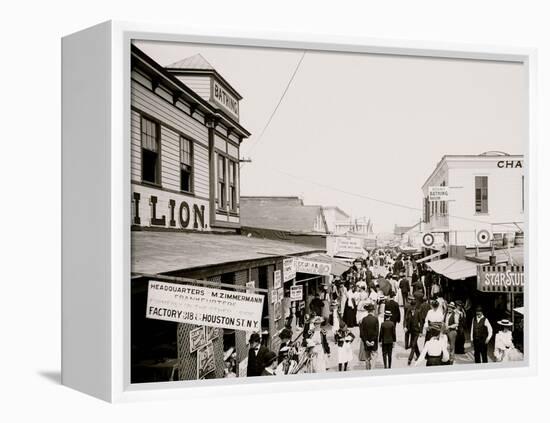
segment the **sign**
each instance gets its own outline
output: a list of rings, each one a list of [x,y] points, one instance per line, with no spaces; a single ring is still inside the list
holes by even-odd
[[[207,220],[204,219],[208,217],[208,201],[204,201],[183,195],[179,195],[132,184],[132,225],[147,227],[159,227],[183,229],[208,230]]]
[[[260,331],[264,296],[256,294],[209,288],[200,286],[193,286],[149,280],[146,310],[146,317],[152,319],[239,330]]]
[[[497,167],[506,169],[513,168],[523,168],[523,161],[521,160],[501,160],[497,162]]]
[[[275,272],[274,270],[274,289],[278,290],[277,289],[281,288],[282,284],[282,279],[281,272],[280,270],[276,270]]]
[[[429,201],[448,201],[449,199],[449,193],[448,186],[430,186],[428,191]]]
[[[489,231],[484,229],[477,232],[477,241],[481,244],[488,244],[490,241],[491,236],[490,235]]]
[[[229,112],[230,115],[238,120],[239,118],[239,100],[234,96],[212,77],[212,90],[211,94],[212,100],[224,110],[224,111]]]
[[[294,258],[283,259],[283,281],[286,282],[296,278],[296,271],[295,262]]]
[[[209,343],[206,345],[197,352],[197,379],[202,379],[209,374],[215,370],[215,365],[213,343]]]
[[[283,288],[279,288],[277,292],[277,301],[280,302],[284,299],[284,290]]]
[[[278,298],[278,294],[277,290],[271,290],[270,293],[271,303],[274,304],[277,302]]]
[[[501,293],[522,293],[524,286],[524,266],[518,266],[504,265],[505,264],[493,266],[489,265],[478,265],[478,270],[477,287],[479,291]]]
[[[190,331],[190,353],[194,352],[204,345],[206,344],[206,338],[205,327],[200,327]]]
[[[332,268],[331,264],[322,262],[297,258],[295,262],[296,272],[313,274],[317,275],[328,276],[331,274],[331,268]]]
[[[242,360],[239,364],[238,369],[238,377],[245,377],[247,376],[248,358],[247,356],[246,358]]]
[[[303,298],[303,286],[301,285],[295,285],[290,287],[290,297],[291,301],[301,301]]]
[[[427,233],[422,236],[422,245],[425,247],[429,248],[433,246],[435,241],[434,235],[430,233]]]
[[[206,342],[209,342],[217,338],[220,334],[220,329],[215,327],[205,327],[206,337]]]
[[[334,253],[338,253],[342,254],[344,253],[351,254],[360,255],[364,254],[363,244],[363,240],[361,238],[349,237],[334,237],[335,246],[334,249]]]

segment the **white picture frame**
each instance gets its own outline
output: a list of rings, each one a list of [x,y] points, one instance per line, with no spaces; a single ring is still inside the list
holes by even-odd
[[[538,265],[535,254],[529,254],[537,243],[537,169],[536,165],[537,141],[535,137],[536,51],[520,48],[374,39],[320,35],[253,33],[241,33],[216,30],[191,30],[178,26],[114,22],[107,22],[64,37],[62,44],[63,91],[62,130],[63,137],[62,308],[62,384],[110,402],[134,401],[241,393],[282,392],[290,389],[351,388],[365,385],[366,374],[326,374],[316,378],[300,375],[274,383],[264,380],[230,379],[173,382],[169,385],[153,383],[134,385],[130,384],[130,215],[129,98],[130,44],[133,39],[279,48],[320,50],[376,54],[518,62],[527,66],[528,107],[529,113],[527,163],[527,208],[526,277],[525,302],[526,306],[525,365],[494,369],[485,365],[465,366],[450,373],[444,369],[414,373],[398,371],[390,375],[373,372],[367,376],[370,385],[435,382],[447,379],[462,380],[496,377],[516,377],[534,374],[538,370],[535,333]]]

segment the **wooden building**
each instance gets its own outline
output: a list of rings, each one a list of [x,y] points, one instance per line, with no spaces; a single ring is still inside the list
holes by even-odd
[[[213,364],[207,373],[199,371],[199,354],[190,347],[190,334],[197,326],[145,318],[149,280],[156,280],[177,283],[191,283],[236,290],[251,289],[264,295],[262,318],[263,342],[272,349],[277,350],[278,335],[284,324],[282,305],[284,294],[289,288],[289,281],[281,281],[284,260],[290,257],[304,256],[324,252],[322,248],[282,241],[251,238],[240,234],[239,149],[241,142],[251,134],[239,124],[239,93],[201,56],[194,56],[164,68],[133,45],[131,67],[131,150],[132,226],[131,336],[132,356],[131,378],[133,383],[223,377],[228,356],[236,357],[238,377],[246,374],[248,332],[233,330],[216,331],[211,341]]]

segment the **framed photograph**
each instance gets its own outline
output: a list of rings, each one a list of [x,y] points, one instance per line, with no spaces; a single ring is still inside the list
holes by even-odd
[[[358,39],[343,40],[324,36],[274,38],[265,34],[181,33],[181,28],[109,22],[63,38],[63,384],[110,401],[172,396],[210,390],[218,393],[284,390],[297,381],[321,382],[333,387],[431,380],[530,374],[536,367],[532,327],[537,264],[531,252],[536,226],[532,129],[535,53],[529,50]],[[289,337],[293,352],[285,366],[275,366]],[[338,339],[328,355],[327,340]],[[288,290],[290,301],[281,301]]]

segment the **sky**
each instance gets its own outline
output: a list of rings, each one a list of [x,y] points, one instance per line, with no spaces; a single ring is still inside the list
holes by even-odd
[[[136,45],[161,65],[165,66],[199,52],[243,97],[240,103],[240,122],[252,135],[241,143],[241,158],[250,158],[253,162],[241,164],[241,195],[265,195],[300,196],[307,205],[337,206],[355,217],[371,217],[375,232],[391,232],[394,225],[411,225],[420,221],[422,206],[422,186],[444,154],[475,154],[495,150],[524,155],[527,143],[527,90],[524,65],[515,63],[328,52],[307,50],[299,66],[304,50],[239,47],[215,45],[137,41]],[[270,124],[266,126],[295,70],[295,75]]]

